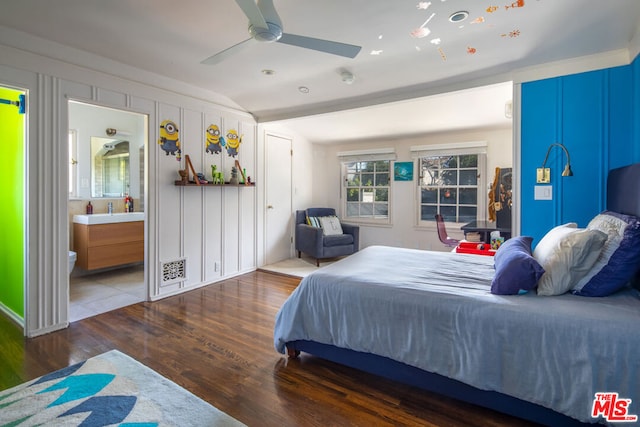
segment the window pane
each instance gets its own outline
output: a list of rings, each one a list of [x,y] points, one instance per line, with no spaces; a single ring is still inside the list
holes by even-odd
[[[382,202],[387,202],[388,200],[388,189],[378,189],[376,190],[375,191],[375,196],[376,194],[375,201],[377,202],[384,201]]]
[[[361,201],[364,203],[373,203],[374,199],[374,190],[362,189],[361,192]]]
[[[389,186],[389,174],[387,173],[377,173],[376,176],[376,180],[375,185],[378,186]]]
[[[422,188],[421,191],[421,203],[430,203],[435,204],[437,201],[437,196],[438,190],[436,189],[428,189]]]
[[[460,173],[460,185],[477,185],[478,176],[477,171],[477,170],[473,169],[475,170],[461,170]]]
[[[464,155],[460,156],[460,167],[463,168],[477,167],[478,165],[478,156],[476,155]]]
[[[455,156],[451,156],[453,157],[443,158],[442,163],[442,168],[444,169],[457,168],[458,166],[457,157]]]
[[[467,188],[463,189],[460,189],[459,192],[460,196],[459,197],[459,203],[462,205],[470,205],[468,204],[476,205],[477,203],[477,191],[475,188],[471,189],[465,189]]]
[[[374,174],[370,173],[362,173],[362,185],[365,186],[373,186],[374,180]]]
[[[455,188],[444,188],[440,190],[440,203],[445,204],[453,204],[457,203],[457,189]]]
[[[359,201],[359,190],[357,189],[348,189],[347,192],[347,201],[350,202],[355,202]]]
[[[378,203],[377,202],[374,206],[374,211],[376,216],[388,216],[388,204]]]
[[[439,185],[457,185],[458,183],[458,174],[457,170],[448,170],[442,172],[442,183]]]
[[[360,185],[360,181],[359,176],[358,174],[347,174],[347,186],[351,187],[354,186],[358,186]]]
[[[360,215],[361,217],[366,216],[364,217],[369,217],[373,215],[373,203],[362,203],[360,206]]]
[[[441,206],[440,208],[440,212],[443,217],[447,220],[453,222],[455,222],[457,218],[456,211],[457,210],[456,206]]]
[[[457,222],[466,223],[477,219],[477,209],[474,205],[474,207],[460,207],[459,214],[459,221]]]
[[[359,216],[359,203],[347,203],[347,216]]]
[[[376,163],[375,161],[376,171],[379,172],[388,172],[390,169],[390,162],[388,161],[377,161]]]
[[[437,212],[437,207],[432,205],[422,205],[421,208],[421,220],[426,221],[431,221],[435,220],[435,216]]]

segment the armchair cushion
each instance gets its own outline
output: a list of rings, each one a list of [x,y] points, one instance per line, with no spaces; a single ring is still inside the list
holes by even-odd
[[[337,216],[327,216],[325,217],[320,217],[319,220],[323,230],[325,236],[339,235],[343,235],[343,230],[340,224],[340,222]]]
[[[323,244],[325,247],[329,247],[345,245],[352,245],[354,241],[353,235],[349,234],[337,234],[335,235],[325,235],[323,239]]]
[[[352,224],[340,224],[333,208],[310,208],[304,211],[296,211],[295,220],[296,224],[295,237],[295,246],[299,256],[303,252],[317,259],[348,255],[358,251],[359,247],[359,226]],[[309,218],[316,218],[320,224],[322,217],[334,217],[335,219],[327,221],[336,221],[342,230],[340,234],[327,235],[326,229],[311,226]]]

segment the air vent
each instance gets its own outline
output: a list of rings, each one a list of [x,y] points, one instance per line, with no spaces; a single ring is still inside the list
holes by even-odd
[[[161,269],[162,285],[166,285],[186,280],[186,259],[174,260],[176,261],[165,262],[161,264]]]

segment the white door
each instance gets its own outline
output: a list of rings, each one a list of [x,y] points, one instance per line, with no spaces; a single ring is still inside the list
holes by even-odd
[[[265,259],[267,265],[290,258],[292,254],[293,221],[292,208],[292,140],[276,135],[266,134],[266,173],[267,177],[266,194],[266,218]]]

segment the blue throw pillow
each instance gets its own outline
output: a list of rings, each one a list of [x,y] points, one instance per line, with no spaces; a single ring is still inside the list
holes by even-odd
[[[577,295],[597,297],[610,295],[626,286],[634,277],[640,267],[640,219],[634,216],[622,214],[610,211],[605,211],[592,219],[586,228],[599,230],[607,234],[608,238],[596,262],[587,275],[574,286],[572,293]]]
[[[531,245],[533,238],[528,236],[518,236],[510,239],[503,243],[497,251],[494,257],[494,264],[496,272],[491,285],[491,293],[502,295],[515,295],[533,289],[544,272],[543,268],[531,254]]]

